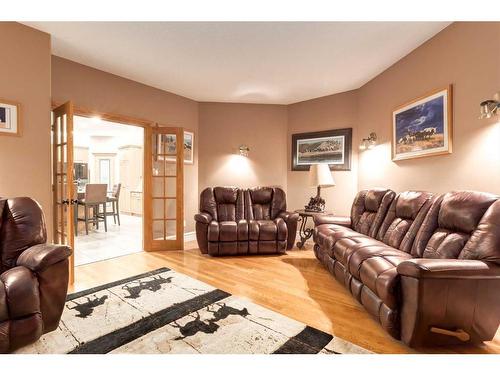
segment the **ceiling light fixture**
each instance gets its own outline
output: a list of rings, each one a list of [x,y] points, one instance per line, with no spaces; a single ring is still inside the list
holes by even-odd
[[[377,143],[377,136],[375,132],[371,132],[368,137],[369,138],[363,138],[361,142],[359,147],[361,150],[372,149],[374,148]]]
[[[495,115],[498,115],[500,112],[500,92],[498,92],[493,96],[493,100],[487,100],[480,103],[480,114],[479,119],[490,118]]]

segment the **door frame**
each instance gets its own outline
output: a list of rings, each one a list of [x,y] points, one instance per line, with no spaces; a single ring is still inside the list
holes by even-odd
[[[103,120],[117,123],[125,125],[140,127],[144,129],[143,136],[143,150],[145,147],[147,129],[154,126],[155,122],[123,115],[104,112],[93,110],[73,104],[73,117],[77,116],[89,118],[98,117]],[[143,232],[142,245],[143,251],[148,251],[145,247],[144,234],[146,230],[144,216],[144,196],[143,194],[142,221]],[[142,188],[144,193],[145,186],[144,169],[146,166],[146,158],[144,154],[143,159],[143,175]],[[57,108],[60,103],[52,102],[52,109]]]
[[[146,248],[145,234],[148,229],[146,227],[145,212],[149,212],[147,208],[148,204],[144,193],[147,189],[146,184],[147,183],[146,172],[150,166],[150,164],[146,154],[146,142],[148,142],[148,135],[153,128],[158,126],[157,122],[141,118],[95,110],[73,104],[73,116],[88,117],[86,118],[98,117],[103,120],[133,126],[141,127],[144,129],[143,148],[143,182],[142,180],[143,198],[142,216],[143,236],[142,240],[143,246],[143,251],[157,251],[157,249]],[[52,110],[64,103],[62,102],[52,101]],[[184,225],[182,225],[182,246],[184,241]],[[182,247],[177,250],[183,250],[183,245]],[[160,127],[164,127],[163,123]],[[182,210],[184,208],[182,203]]]

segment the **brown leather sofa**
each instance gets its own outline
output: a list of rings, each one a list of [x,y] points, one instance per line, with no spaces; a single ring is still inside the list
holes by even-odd
[[[314,248],[316,256],[392,336],[413,347],[420,346],[488,341],[493,338],[500,324],[500,208],[499,197],[491,194],[467,191],[452,192],[439,196],[424,192],[404,192],[397,195],[387,188],[360,191],[353,202],[350,218],[327,216],[315,217]]]
[[[71,249],[65,246],[47,244],[46,227],[42,210],[38,203],[29,198],[0,199],[0,353],[9,352],[36,341],[42,334],[56,329],[58,325],[65,304],[68,282],[68,258],[71,253]]]
[[[203,190],[200,197],[200,213],[195,214],[197,242],[202,253],[214,256],[225,255],[269,254],[283,253],[293,247],[296,235],[298,214],[286,212],[286,197],[284,192],[281,188],[260,187],[243,190],[235,187],[216,187]]]

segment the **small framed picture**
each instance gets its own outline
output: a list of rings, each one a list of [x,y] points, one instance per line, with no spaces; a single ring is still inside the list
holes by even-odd
[[[295,134],[292,135],[292,171],[308,171],[311,165],[325,163],[329,164],[331,170],[342,170],[347,171],[351,169],[352,135],[352,128],[346,128],[342,129],[335,129],[324,131]]]
[[[193,164],[194,162],[194,132],[184,131],[184,160],[185,164]]]
[[[392,160],[396,161],[421,157],[448,154],[452,152],[452,85],[432,92],[423,97],[418,98],[395,109],[392,115]]]
[[[184,164],[194,164],[194,133],[189,131],[184,131]],[[176,136],[173,134],[165,134],[158,138],[158,149],[165,153],[171,154],[175,154],[177,145]],[[168,156],[164,158],[168,162],[174,162],[176,157]],[[164,145],[162,150],[162,143]]]
[[[19,136],[21,135],[20,112],[20,104],[0,99],[0,135],[8,135]]]

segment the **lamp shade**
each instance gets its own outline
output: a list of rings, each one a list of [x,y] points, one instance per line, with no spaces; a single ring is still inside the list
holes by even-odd
[[[314,164],[310,166],[309,175],[309,185],[315,187],[319,186],[322,187],[330,187],[335,186],[335,182],[332,175],[330,171],[329,165],[325,163],[326,164]]]

